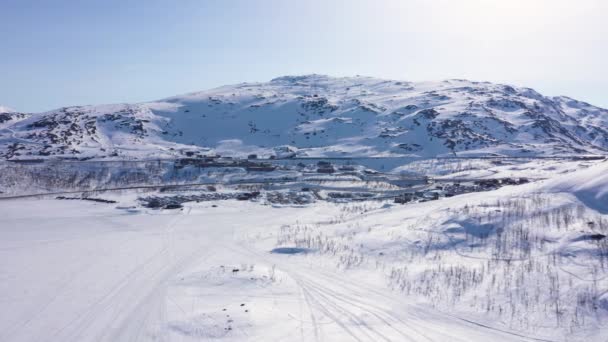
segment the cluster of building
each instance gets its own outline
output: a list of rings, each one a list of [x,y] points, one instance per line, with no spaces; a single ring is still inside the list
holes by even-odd
[[[205,167],[240,167],[244,168],[248,171],[263,171],[267,172],[276,170],[278,167],[270,163],[256,160],[258,156],[254,155],[250,155],[248,159],[239,159],[230,157],[212,156],[204,156],[200,158],[186,158],[178,159],[175,163],[175,168],[182,168],[186,166]]]
[[[484,179],[461,182],[457,181],[439,184],[434,187],[412,192],[403,193],[395,197],[394,202],[402,204],[413,202],[419,202],[433,200],[437,200],[443,197],[452,197],[456,195],[473,192],[486,191],[494,190],[506,185],[517,185],[529,183],[528,178],[501,178],[499,179]]]

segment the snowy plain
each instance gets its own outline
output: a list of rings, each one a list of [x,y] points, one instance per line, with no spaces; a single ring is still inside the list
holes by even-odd
[[[458,341],[483,340],[523,340],[516,336],[485,328],[450,317],[408,300],[380,285],[384,280],[374,275],[361,278],[361,273],[337,272],[331,262],[319,258],[270,252],[274,247],[273,235],[283,223],[328,219],[337,211],[333,207],[291,208],[260,207],[257,203],[224,202],[215,208],[209,203],[170,213],[122,212],[103,204],[46,200],[16,200],[2,203],[0,248],[2,276],[0,321],[3,341],[53,340],[57,341],[218,340],[314,341],[367,340],[444,340],[448,338]]]

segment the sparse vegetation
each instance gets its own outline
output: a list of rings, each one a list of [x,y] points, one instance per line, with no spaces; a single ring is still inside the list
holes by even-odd
[[[533,194],[451,207],[416,219],[407,219],[398,227],[376,225],[370,227],[356,219],[377,207],[347,204],[341,206],[341,214],[329,221],[308,225],[296,224],[282,227],[279,232],[277,244],[309,248],[333,257],[338,267],[347,269],[358,266],[376,269],[386,274],[388,284],[405,295],[425,298],[434,305],[445,310],[457,310],[463,303],[478,313],[492,316],[513,328],[526,331],[545,327],[547,317],[553,317],[554,328],[565,329],[565,333],[572,333],[598,323],[602,314],[599,299],[608,277],[608,239],[603,237],[608,233],[608,218],[596,213],[581,205],[556,203],[550,195]],[[383,234],[382,243],[373,250],[364,244],[373,233]]]

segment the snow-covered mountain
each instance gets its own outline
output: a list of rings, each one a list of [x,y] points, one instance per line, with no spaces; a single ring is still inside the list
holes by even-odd
[[[13,110],[7,107],[0,106],[0,140],[4,140],[6,132],[12,132],[9,126],[31,115],[30,114],[20,113]]]
[[[28,114],[11,112],[0,114],[0,157],[7,159],[53,156],[85,157],[146,158],[218,153],[225,155],[239,156],[254,153],[265,156],[295,153],[301,156],[419,156],[504,154],[509,155],[556,155],[606,152],[608,148],[608,111],[567,97],[546,97],[531,89],[491,83],[456,80],[417,83],[361,77],[334,78],[320,75],[279,77],[266,83],[243,83],[146,103],[66,107],[44,113]]]
[[[1,105],[0,106],[0,113],[12,112],[15,111],[10,108],[2,105]]]

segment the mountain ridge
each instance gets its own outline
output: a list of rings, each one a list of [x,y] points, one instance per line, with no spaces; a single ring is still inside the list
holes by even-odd
[[[423,158],[451,155],[557,156],[567,154],[604,154],[608,149],[608,111],[565,96],[547,97],[530,88],[457,79],[434,82],[414,82],[387,80],[368,77],[335,77],[313,74],[298,76],[281,76],[265,82],[230,85],[144,103],[65,107],[36,114],[9,112],[0,115],[0,158],[7,159],[50,158],[54,157],[139,159],[144,158],[190,156],[220,153],[224,155],[296,156],[327,157],[351,156],[368,157],[398,156]]]

